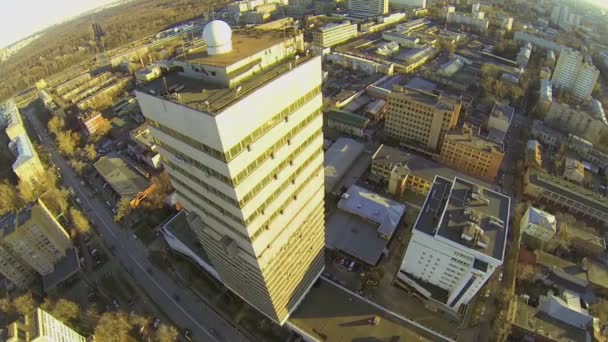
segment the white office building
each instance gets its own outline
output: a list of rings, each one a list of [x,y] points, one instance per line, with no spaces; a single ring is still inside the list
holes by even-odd
[[[399,271],[396,278],[396,284],[443,305],[455,312],[462,313],[466,305],[503,263],[505,255],[510,207],[510,198],[502,194],[457,177],[452,181],[437,175],[412,231],[412,235]]]
[[[557,231],[557,222],[555,216],[539,209],[529,206],[522,218],[520,224],[521,229],[524,233],[537,238],[543,241],[548,241],[554,237]]]
[[[319,28],[312,33],[313,39],[313,45],[324,48],[333,46],[344,42],[357,36],[358,32],[356,23],[352,23],[348,21],[340,23],[331,23]]]
[[[411,8],[426,8],[427,4],[427,0],[389,0],[389,6],[392,8],[398,9]]]
[[[304,52],[302,33],[280,31],[232,33],[230,28],[224,21],[214,20],[207,24],[203,32],[203,38],[208,46],[207,51],[193,53],[183,59],[164,62],[165,76],[141,87],[136,93],[143,114],[150,123],[150,130],[155,140],[180,202],[188,212],[188,221],[224,284],[251,305],[277,323],[284,324],[324,269],[324,189],[321,79],[321,58]]]
[[[389,10],[389,0],[348,0],[349,12],[350,16],[357,18],[364,18],[382,16],[388,14]]]

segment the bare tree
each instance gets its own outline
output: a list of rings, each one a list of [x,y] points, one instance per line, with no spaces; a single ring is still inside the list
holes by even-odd
[[[69,160],[69,162],[71,166],[78,175],[82,176],[88,164],[80,160],[73,158]]]
[[[24,203],[29,203],[34,201],[38,198],[40,194],[39,193],[40,191],[29,182],[25,181],[19,181],[17,187],[19,194],[19,196]]]
[[[174,190],[170,182],[169,177],[167,172],[163,172],[152,180],[153,186],[152,192],[148,195],[144,204],[147,208],[154,209],[162,208],[165,203],[165,198]]]
[[[125,314],[121,312],[107,312],[102,314],[95,328],[95,334],[96,340],[103,341],[121,341],[127,337],[131,326],[127,322],[127,318]]]
[[[62,299],[57,300],[54,304],[50,310],[51,315],[61,321],[65,321],[74,320],[78,319],[81,315],[81,309],[79,305],[73,302],[66,299],[60,298]]]

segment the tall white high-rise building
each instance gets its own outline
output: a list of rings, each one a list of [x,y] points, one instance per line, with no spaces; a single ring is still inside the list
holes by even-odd
[[[389,0],[389,6],[392,8],[396,9],[413,8],[426,8],[427,6],[427,0]]]
[[[433,184],[412,231],[412,236],[396,279],[397,284],[441,303],[456,312],[460,312],[502,264],[505,256],[510,207],[510,197],[457,177],[452,180],[436,176]]]
[[[576,81],[574,86],[573,93],[577,98],[587,100],[591,98],[592,92],[599,77],[600,72],[592,63],[583,62],[580,66]]]
[[[584,100],[588,100],[599,76],[599,70],[592,64],[584,61],[583,55],[578,51],[569,48],[565,48],[561,52],[558,59],[552,79],[552,83],[555,88],[570,91],[579,99]]]
[[[161,63],[165,76],[144,86],[136,91],[142,112],[150,123],[150,130],[155,140],[180,202],[188,212],[188,221],[225,285],[269,318],[281,324],[285,322],[324,269],[324,190],[321,75],[321,58],[303,51],[303,34],[295,32],[233,32],[225,22],[213,20],[202,31],[208,50],[187,55],[183,59]]]
[[[349,12],[350,16],[357,18],[377,17],[383,15],[388,14],[389,10],[389,0],[349,0],[348,4],[349,6]]]

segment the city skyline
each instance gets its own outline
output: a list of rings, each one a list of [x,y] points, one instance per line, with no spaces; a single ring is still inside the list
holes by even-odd
[[[17,1],[11,0],[2,0],[0,3],[0,49],[10,46],[36,33],[47,29],[52,26],[97,8],[116,2],[118,0],[89,0],[85,1],[73,0],[46,1],[28,0]]]

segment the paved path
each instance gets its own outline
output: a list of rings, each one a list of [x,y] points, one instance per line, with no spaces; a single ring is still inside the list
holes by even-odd
[[[199,299],[194,296],[187,290],[180,287],[167,275],[154,267],[148,260],[145,246],[138,240],[133,238],[130,230],[125,229],[114,222],[112,213],[104,203],[90,194],[86,188],[80,185],[80,179],[71,168],[66,161],[57,151],[51,138],[36,116],[30,112],[25,114],[36,131],[55,165],[60,168],[65,185],[72,187],[77,195],[82,201],[81,205],[87,216],[94,221],[100,235],[108,247],[113,246],[115,250],[115,256],[121,264],[136,282],[168,317],[176,324],[182,328],[192,329],[194,341],[224,341],[228,342],[248,341],[239,332]]]

